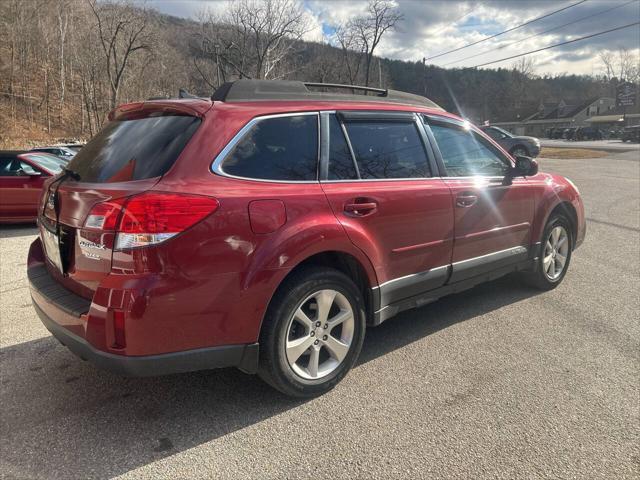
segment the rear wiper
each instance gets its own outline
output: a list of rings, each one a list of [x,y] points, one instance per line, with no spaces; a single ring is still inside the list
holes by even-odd
[[[64,167],[62,170],[63,172],[63,176],[66,178],[71,178],[74,180],[79,181],[81,177],[78,173],[68,168]]]
[[[61,171],[61,175],[57,178],[49,185],[49,190],[57,184],[59,189],[59,185],[64,181],[69,178],[77,181],[80,180],[80,175],[76,172],[70,169],[63,167]],[[56,190],[57,193],[57,187]]]

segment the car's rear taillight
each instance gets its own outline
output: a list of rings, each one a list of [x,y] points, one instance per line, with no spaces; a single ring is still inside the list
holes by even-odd
[[[114,231],[117,226],[117,222],[119,218],[125,199],[118,199],[108,202],[98,203],[92,208],[84,223],[84,228],[106,231]]]
[[[85,222],[85,228],[115,231],[117,232],[115,249],[123,249],[141,247],[157,244],[170,238],[182,232],[217,210],[219,203],[215,198],[198,195],[156,192],[149,192],[123,199],[119,199],[98,204],[93,207]]]
[[[219,205],[217,200],[210,197],[169,193],[145,193],[131,198],[126,204],[120,219],[116,244],[117,249],[140,247],[158,243],[174,236],[190,227],[215,211]]]

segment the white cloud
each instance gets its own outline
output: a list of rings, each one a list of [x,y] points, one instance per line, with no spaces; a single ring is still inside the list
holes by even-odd
[[[396,59],[415,61],[464,46],[532,19],[571,4],[560,2],[542,2],[537,0],[454,1],[447,0],[398,0],[397,5],[404,18],[396,31],[387,33],[375,54]],[[628,23],[640,19],[640,1],[600,15],[602,11],[624,4],[627,0],[590,0],[581,4],[496,38],[428,61],[440,66],[460,60],[446,68],[467,67],[517,54]],[[640,49],[640,30],[636,27],[532,55],[538,63],[538,73],[593,73],[599,63],[599,52],[621,48]],[[304,39],[319,41],[323,39],[323,32],[358,15],[366,13],[367,0],[300,0],[307,11],[311,29]],[[152,0],[148,3],[162,12],[178,16],[194,18],[196,13],[206,7],[221,12],[226,6],[226,2],[201,0]],[[545,30],[591,15],[588,19],[527,40],[514,45],[509,44]],[[513,61],[506,61],[486,68],[509,67]],[[563,55],[569,52],[581,52],[578,56]]]
[[[307,8],[314,12],[323,23],[329,26],[336,26],[347,21],[356,16],[365,14],[368,2],[364,0],[338,1],[315,0],[311,0],[306,3]]]
[[[323,23],[316,13],[306,8],[305,13],[306,20],[309,28],[305,34],[303,35],[303,39],[307,41],[321,42],[324,40],[323,27]]]

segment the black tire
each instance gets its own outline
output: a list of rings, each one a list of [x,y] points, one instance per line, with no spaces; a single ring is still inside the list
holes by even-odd
[[[349,277],[337,270],[331,268],[311,266],[303,268],[289,276],[278,289],[268,308],[261,330],[259,342],[260,346],[260,353],[258,374],[266,382],[276,389],[289,396],[300,398],[311,398],[322,394],[330,390],[341,381],[356,362],[362,346],[365,334],[366,320],[362,295]],[[288,362],[285,349],[286,341],[289,335],[290,319],[307,298],[317,292],[326,289],[335,290],[345,297],[352,309],[354,322],[353,335],[348,352],[339,365],[330,373],[322,378],[314,379],[304,378],[296,373]]]
[[[570,265],[574,239],[570,221],[564,215],[558,214],[554,214],[548,221],[545,227],[541,242],[541,250],[534,271],[524,273],[524,279],[529,285],[541,290],[551,290],[557,287],[563,280]],[[545,272],[545,267],[544,263],[546,243],[553,229],[558,226],[563,227],[567,234],[568,248],[566,258],[563,269],[557,278],[551,279]]]
[[[530,156],[528,150],[525,146],[521,145],[516,145],[511,149],[510,154],[515,157],[517,155]],[[521,153],[516,153],[519,152]]]

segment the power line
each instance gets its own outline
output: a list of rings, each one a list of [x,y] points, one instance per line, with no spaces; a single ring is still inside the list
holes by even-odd
[[[479,5],[475,5],[477,6],[471,8],[471,9],[461,16],[456,19],[452,22],[451,21],[451,25],[454,25],[464,18],[471,14],[478,9]],[[432,34],[431,35],[431,36],[435,36],[447,29],[450,26],[447,26],[443,28]]]
[[[548,33],[585,20],[595,16],[602,15],[611,11],[625,6],[638,1],[639,0],[631,0],[629,1],[593,14],[588,15],[576,20],[563,24],[541,32],[537,33],[516,41],[500,46],[495,49],[489,49],[477,54],[470,55],[461,59],[444,64],[443,67],[464,61],[488,53],[514,45],[538,36]]]
[[[429,57],[428,57],[423,60],[428,60],[446,55],[469,47],[497,37],[510,32],[527,25],[573,7],[583,3],[588,0],[580,0],[580,1],[571,5],[562,8],[539,17],[535,18],[524,23],[511,28],[493,35],[477,41],[458,48],[454,49]]]
[[[575,39],[563,42],[553,45],[541,48],[531,51],[520,54],[481,64],[469,68],[476,68],[516,58],[535,53],[553,48],[560,46],[569,44],[602,35],[634,26],[640,25],[640,22],[633,23],[611,29]]]

